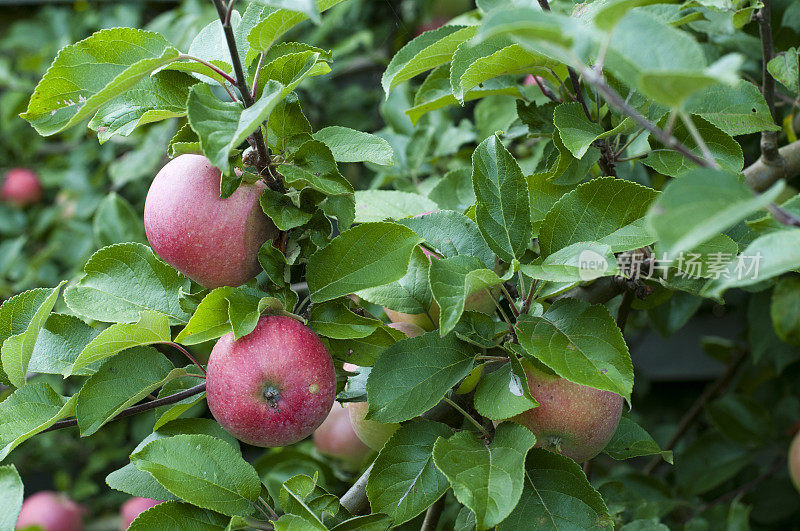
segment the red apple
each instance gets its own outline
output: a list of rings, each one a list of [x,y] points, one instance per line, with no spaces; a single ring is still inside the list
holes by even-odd
[[[144,207],[144,222],[147,238],[154,251],[165,261],[199,284],[210,289],[222,286],[240,286],[256,276],[261,270],[257,255],[262,244],[276,236],[277,230],[260,206],[259,200],[265,188],[263,183],[243,184],[227,199],[220,199],[221,172],[203,156],[186,154],[175,158],[162,168],[151,184]]]
[[[223,428],[242,441],[255,446],[270,447],[289,445],[307,437],[323,422],[332,406],[336,390],[336,376],[331,356],[317,335],[309,328],[291,318],[283,316],[262,316],[252,333],[234,342],[232,332],[220,338],[210,355],[207,371],[207,400],[210,411]]]
[[[577,384],[555,375],[545,374],[526,362],[525,370],[531,395],[538,401],[539,406],[510,419],[530,429],[537,437],[537,446],[558,452],[579,462],[583,462],[592,458],[601,452],[612,438],[616,430],[622,413],[623,399],[620,395]]]
[[[790,475],[793,483],[798,491],[800,492],[800,432],[798,432],[793,439],[790,446],[788,458],[788,463]]]
[[[364,459],[370,452],[370,448],[359,439],[354,430],[349,417],[347,409],[337,402],[334,402],[333,406],[324,422],[314,431],[313,440],[316,447],[322,454],[340,459],[350,466],[356,467],[362,463]]]
[[[130,525],[137,516],[148,509],[162,503],[162,501],[139,497],[132,497],[122,505],[120,512],[122,519],[121,531],[127,530]]]
[[[0,197],[5,200],[13,203],[22,206],[38,202],[41,198],[42,194],[42,188],[38,176],[31,170],[24,168],[15,168],[7,171],[0,193]]]
[[[42,491],[28,497],[23,503],[16,525],[16,529],[23,529],[34,526],[39,526],[44,531],[80,531],[83,527],[83,516],[85,509],[64,495],[59,493],[48,491]]]

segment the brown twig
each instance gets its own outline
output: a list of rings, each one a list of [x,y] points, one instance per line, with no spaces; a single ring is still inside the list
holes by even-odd
[[[629,289],[625,291],[618,310],[616,322],[619,329],[624,333],[625,326],[629,315],[632,303],[634,299],[634,291]]]
[[[438,525],[440,518],[445,507],[446,494],[440,497],[435,503],[428,508],[422,525],[419,531],[435,531]]]

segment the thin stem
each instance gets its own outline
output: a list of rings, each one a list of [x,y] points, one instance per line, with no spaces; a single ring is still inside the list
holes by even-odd
[[[113,421],[130,416],[165,405],[170,405],[179,402],[184,399],[204,392],[206,388],[206,382],[189,389],[155,400],[130,407],[124,410],[110,420]],[[58,421],[48,428],[42,431],[42,433],[70,427],[77,426],[77,419],[69,419]]]
[[[682,120],[700,149],[708,164],[708,166],[717,169],[720,168],[713,155],[695,125],[691,117],[688,113],[681,113]]]
[[[195,365],[199,368],[205,378],[206,372],[202,366],[193,356],[189,351],[182,346],[176,343],[172,342],[160,342],[156,344],[168,345],[173,347],[178,350],[188,358]]]
[[[763,93],[773,119],[777,124],[775,109],[775,83],[774,79],[768,71],[767,66],[769,62],[774,56],[772,32],[771,27],[771,15],[770,0],[762,0],[763,7],[757,12],[756,16],[759,26],[759,30],[762,47],[762,71]]]
[[[634,135],[630,136],[624,145],[616,151],[614,158],[616,160],[620,160],[619,158],[625,151],[641,134],[645,130],[641,127]]]
[[[269,512],[276,521],[279,517],[275,511],[272,508],[263,498],[264,497],[258,496],[258,500]]]
[[[769,211],[777,221],[784,225],[795,227],[800,227],[800,218],[799,218],[790,212],[778,206],[773,203],[768,206]]]
[[[623,295],[623,297],[618,310],[616,322],[619,329],[624,333],[625,326],[629,315],[634,296],[634,292],[631,290],[626,290]]]
[[[505,362],[509,361],[509,357],[499,356],[483,355],[481,356],[477,356],[475,359],[479,361],[494,361]]]
[[[533,280],[529,289],[522,307],[522,313],[526,314],[529,312],[533,299],[535,295],[538,291],[539,283],[537,280]]]
[[[266,53],[265,51],[261,53],[254,78],[251,95],[255,100],[255,96],[256,98],[258,84],[260,80],[260,75],[263,64],[265,57]]]
[[[497,299],[494,295],[489,289],[485,289],[494,303],[498,311],[503,319],[506,323],[508,327],[511,334],[516,337],[513,325]]]
[[[515,316],[518,317],[520,313],[516,306],[514,301],[504,284],[501,284],[501,289],[504,295],[508,301],[511,309]]]
[[[232,77],[219,68],[212,64],[200,58],[193,56],[185,54],[180,54],[178,58],[181,59],[185,59],[193,61],[203,65],[207,67],[226,80],[233,85],[237,84],[236,80]]]
[[[228,3],[227,8],[227,12],[225,20],[225,24],[230,25],[231,18],[234,6],[236,2],[236,0],[229,0]]]
[[[535,82],[543,94],[547,97],[552,101],[556,103],[560,103],[560,99],[556,97],[554,93],[547,87],[541,82],[540,76],[533,76]]]
[[[593,121],[591,115],[590,111],[586,103],[583,92],[581,86],[579,78],[575,70],[570,67],[568,71],[571,82],[576,94],[576,97],[581,104],[583,108],[585,114],[587,118],[590,122]],[[598,118],[599,120],[599,113]]]
[[[491,437],[482,425],[465,410],[453,401],[446,397],[442,400],[455,409],[460,413],[482,433],[487,439]]]
[[[445,507],[446,494],[440,497],[435,503],[428,508],[422,525],[419,531],[435,531],[438,525],[442,513]]]
[[[615,107],[624,114],[630,117],[643,128],[648,131],[660,142],[666,146],[680,153],[686,158],[699,165],[705,167],[709,166],[708,162],[694,153],[687,147],[675,138],[659,128],[626,102],[623,98],[607,84],[600,73],[590,68],[582,67],[581,74],[586,81],[597,89],[603,96],[609,104]]]

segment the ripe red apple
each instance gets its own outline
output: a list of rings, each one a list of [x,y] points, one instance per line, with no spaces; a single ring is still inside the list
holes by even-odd
[[[130,525],[137,516],[148,509],[164,502],[147,498],[133,497],[126,501],[121,507],[120,513],[122,518],[121,530],[124,531],[128,529]]]
[[[788,458],[788,463],[790,475],[793,483],[798,491],[800,493],[800,432],[798,432],[793,439],[790,446]]]
[[[83,516],[85,509],[64,495],[59,493],[48,491],[41,491],[30,496],[24,500],[16,526],[17,530],[33,526],[39,526],[44,531],[81,531],[83,527]]]
[[[577,384],[555,375],[545,374],[525,361],[525,370],[531,395],[538,401],[539,406],[510,419],[530,429],[536,435],[537,441],[536,446],[558,452],[579,462],[583,462],[594,457],[602,451],[614,435],[622,413],[623,399],[620,395]]]
[[[262,244],[277,235],[277,230],[260,206],[259,200],[265,188],[263,183],[243,184],[227,199],[220,199],[221,172],[203,156],[187,154],[175,158],[162,168],[153,181],[147,195],[144,211],[144,222],[147,238],[154,251],[165,261],[202,286],[211,289],[222,286],[239,286],[256,276],[261,270],[257,255]]]
[[[356,434],[351,423],[347,409],[337,402],[334,402],[333,406],[324,422],[314,431],[313,440],[316,447],[322,454],[337,458],[345,462],[348,466],[355,467],[359,466],[370,452],[370,448],[363,443]]]
[[[38,176],[31,170],[24,168],[15,168],[7,171],[0,193],[0,197],[5,200],[13,203],[22,206],[38,202],[41,198],[42,194],[42,188]]]
[[[223,428],[242,441],[255,446],[270,447],[289,445],[307,437],[323,422],[332,406],[336,390],[336,376],[331,356],[317,335],[309,328],[291,318],[283,316],[262,316],[252,333],[234,342],[232,332],[220,338],[211,353],[207,369],[207,400],[210,411]]]

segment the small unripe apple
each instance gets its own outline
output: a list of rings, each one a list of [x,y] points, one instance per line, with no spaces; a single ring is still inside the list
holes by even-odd
[[[144,209],[144,222],[147,238],[154,251],[166,262],[205,288],[211,289],[223,286],[240,286],[256,276],[261,270],[257,256],[261,245],[278,234],[273,222],[264,214],[259,202],[265,188],[264,183],[243,184],[228,198],[220,199],[221,172],[203,156],[187,154],[175,158],[162,168],[153,181],[148,192]]]
[[[232,333],[222,336],[212,350],[207,368],[206,389],[208,406],[212,414],[222,427],[241,441],[255,446],[274,447],[292,444],[310,435],[325,419],[332,406],[336,390],[336,374],[331,356],[317,335],[310,329],[294,319],[283,316],[262,316],[253,332],[235,342]]]
[[[788,463],[790,475],[793,483],[798,491],[800,493],[800,431],[794,437],[789,448]]]
[[[425,333],[424,329],[418,326],[411,323],[399,322],[394,323],[390,323],[388,326],[395,329],[400,331],[410,338],[416,337]]]
[[[30,170],[25,168],[14,168],[7,172],[0,191],[0,197],[5,200],[15,204],[19,206],[23,206],[37,202],[41,199],[42,193],[42,188],[37,174]]]
[[[16,529],[23,529],[34,526],[39,526],[44,531],[81,531],[83,527],[83,516],[85,509],[64,495],[59,493],[48,491],[43,491],[32,495],[24,500],[16,525]]]
[[[372,420],[365,419],[368,409],[368,402],[353,402],[347,404],[347,408],[352,426],[358,437],[368,446],[373,450],[380,451],[389,439],[400,426],[398,423],[383,423]]]
[[[555,375],[546,374],[525,361],[524,365],[531,394],[540,405],[510,419],[524,426],[536,435],[536,446],[558,452],[579,462],[583,462],[594,457],[602,451],[614,435],[622,413],[623,399],[620,395],[577,384]]]
[[[357,467],[371,451],[357,436],[351,423],[347,409],[337,402],[334,402],[333,406],[324,422],[314,431],[313,440],[316,448],[323,454],[340,459],[347,465],[351,467]]]
[[[121,529],[123,531],[127,530],[135,518],[142,512],[163,502],[161,501],[148,498],[136,497],[132,497],[121,506],[120,512],[122,520]]]

